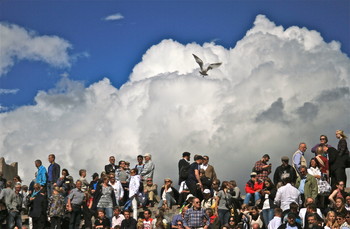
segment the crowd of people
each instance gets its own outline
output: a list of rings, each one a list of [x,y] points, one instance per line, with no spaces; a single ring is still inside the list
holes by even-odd
[[[265,154],[254,164],[245,188],[245,197],[241,196],[241,192],[235,181],[220,181],[213,165],[209,164],[209,156],[193,155],[194,163],[190,162],[191,154],[185,151],[178,163],[179,189],[175,188],[170,178],[165,178],[164,183],[158,191],[158,185],[153,182],[155,167],[151,154],[138,155],[135,167],[128,162],[121,160],[117,164],[114,156],[109,156],[109,162],[101,174],[93,173],[91,182],[87,181],[87,172],[84,168],[79,171],[79,177],[75,182],[67,169],[61,169],[53,153],[48,156],[49,166],[44,167],[41,160],[34,161],[37,168],[35,179],[28,185],[23,185],[19,175],[8,181],[0,173],[0,228],[31,228],[35,229],[50,228],[77,228],[166,229],[170,228],[175,229],[263,228],[269,229],[300,228],[321,228],[350,229],[350,194],[345,192],[347,178],[345,170],[350,164],[346,136],[342,130],[336,130],[336,136],[339,140],[336,148],[328,144],[327,136],[321,134],[320,142],[313,147],[311,152],[315,156],[307,163],[305,156],[307,145],[301,142],[295,154],[281,157],[281,164],[273,172],[269,154]],[[23,223],[23,215],[29,215],[28,220]],[[170,210],[178,213],[169,217]],[[155,213],[152,209],[158,209]]]

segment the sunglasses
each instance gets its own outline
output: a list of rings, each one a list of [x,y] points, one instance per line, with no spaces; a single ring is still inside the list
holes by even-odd
[[[324,138],[320,138],[320,140],[327,140]]]

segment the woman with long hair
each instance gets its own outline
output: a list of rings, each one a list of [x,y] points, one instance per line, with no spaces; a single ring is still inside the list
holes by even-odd
[[[336,213],[333,211],[329,211],[326,216],[326,218],[324,224],[325,224],[324,228],[327,229],[332,229],[339,228],[339,226],[336,220]]]
[[[116,205],[117,207],[116,200],[114,190],[112,186],[108,184],[109,180],[110,179],[106,176],[105,175],[102,179],[102,184],[98,185],[94,195],[95,199],[94,197],[92,208],[94,210],[100,210],[104,211],[106,216],[109,220],[111,225],[113,214],[113,209]]]
[[[330,199],[331,203],[336,204],[336,198],[338,198],[338,197],[343,199],[343,201],[346,197],[346,192],[344,190],[345,186],[344,181],[339,181],[338,183],[337,181],[336,187],[337,187],[331,194],[330,196],[329,194],[329,201]]]
[[[223,181],[221,186],[221,190],[218,193],[216,197],[216,201],[217,211],[221,225],[223,226],[224,225],[229,222],[228,221],[230,216],[230,209],[226,206],[230,198],[232,198],[231,193],[230,195],[229,189],[230,185],[228,181]]]
[[[345,154],[349,155],[349,151],[347,146],[347,142],[346,140],[347,136],[345,135],[343,130],[337,130],[336,133],[336,138],[339,139],[338,146],[337,148],[339,152],[340,157],[341,156]]]
[[[164,180],[164,184],[161,189],[160,195],[160,199],[159,203],[158,208],[162,208],[164,205],[164,209],[167,210],[171,209],[173,204],[174,205],[175,205],[179,196],[179,194],[177,190],[173,187],[172,186],[172,181],[169,177]]]
[[[262,209],[262,214],[264,222],[266,227],[273,218],[274,216],[274,208],[277,207],[274,203],[274,201],[276,194],[277,190],[272,182],[268,177],[264,182],[264,189],[261,191],[262,197],[261,201],[258,207],[261,209]]]

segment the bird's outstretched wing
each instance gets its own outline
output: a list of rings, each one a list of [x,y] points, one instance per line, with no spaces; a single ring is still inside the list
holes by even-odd
[[[207,71],[218,67],[223,63],[212,63],[214,64],[210,64],[207,68]]]
[[[201,69],[202,71],[203,69],[203,62],[199,57],[194,54],[192,54],[195,59],[195,60],[199,65]]]

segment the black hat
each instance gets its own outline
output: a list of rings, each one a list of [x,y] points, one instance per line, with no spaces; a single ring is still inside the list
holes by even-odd
[[[184,152],[182,155],[183,157],[188,156],[190,157],[191,154],[188,152]]]

